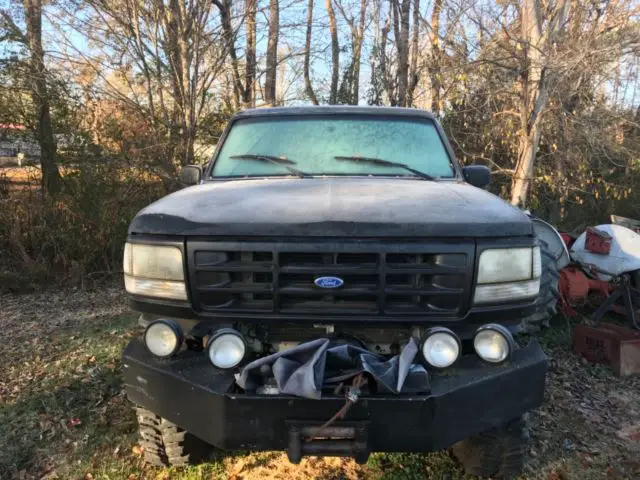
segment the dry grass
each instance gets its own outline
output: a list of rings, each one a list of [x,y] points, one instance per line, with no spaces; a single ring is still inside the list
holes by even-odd
[[[33,168],[11,169],[11,178],[0,173],[0,279],[0,292],[24,292],[36,289],[45,284],[61,284],[85,286],[105,277],[116,275],[121,270],[122,250],[130,221],[139,210],[167,192],[159,182],[150,182],[147,174],[110,164],[87,165],[77,169],[64,169],[64,189],[56,198],[42,197],[38,184],[38,170]],[[22,181],[16,185],[15,178]]]
[[[136,332],[135,316],[126,310],[120,288],[112,287],[86,293],[79,290],[54,291],[24,295],[0,295],[0,324],[4,340],[0,346],[4,367],[0,373],[0,473],[1,479],[179,479],[184,480],[222,478],[243,479],[378,479],[465,478],[459,465],[447,451],[426,455],[380,454],[373,456],[367,465],[359,466],[350,460],[309,458],[297,466],[289,464],[284,455],[277,452],[231,455],[201,466],[178,470],[149,468],[143,464],[136,442],[136,420],[121,390],[120,350]],[[588,365],[568,352],[568,331],[562,321],[541,338],[552,359],[545,405],[530,416],[533,429],[531,455],[525,478],[563,479],[639,478],[640,469],[640,378],[617,379],[606,367]]]
[[[7,167],[0,167],[0,176],[5,176],[11,182],[17,185],[28,185],[37,186],[41,178],[41,169],[39,165],[29,165],[20,167],[15,166]],[[121,167],[121,180],[125,180],[132,175],[150,182],[156,182],[160,180],[160,177],[150,171],[132,167]],[[80,169],[72,166],[60,166],[59,170],[62,177],[77,174]]]

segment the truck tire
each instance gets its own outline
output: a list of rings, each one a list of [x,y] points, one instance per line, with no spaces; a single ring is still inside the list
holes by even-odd
[[[523,319],[520,325],[520,331],[527,333],[536,332],[540,330],[543,326],[548,327],[550,318],[554,317],[557,313],[557,305],[559,298],[559,282],[560,274],[556,260],[550,251],[546,242],[538,237],[540,245],[542,269],[540,283],[540,289],[535,312],[531,315]]]
[[[524,465],[529,443],[529,434],[524,417],[520,417],[500,427],[491,429],[457,443],[453,447],[453,452],[463,466],[467,474],[483,477],[490,477],[504,479],[514,478],[521,473]]]
[[[143,450],[144,461],[155,466],[182,466],[200,463],[210,456],[215,448],[165,419],[160,417],[145,409],[137,407],[137,414],[139,429],[139,443]]]

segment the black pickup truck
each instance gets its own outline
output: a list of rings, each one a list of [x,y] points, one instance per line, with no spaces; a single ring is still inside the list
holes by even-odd
[[[131,307],[139,312],[144,332],[127,346],[123,355],[127,396],[137,407],[142,447],[147,461],[167,466],[202,460],[212,450],[285,450],[294,464],[307,455],[348,456],[365,463],[371,452],[427,452],[451,447],[469,474],[510,477],[521,471],[527,446],[526,412],[541,405],[548,359],[534,340],[523,346],[517,337],[524,321],[539,319],[548,288],[546,252],[527,215],[484,190],[491,177],[486,166],[460,166],[438,121],[428,112],[398,108],[326,106],[248,110],[233,116],[206,168],[188,166],[182,172],[183,183],[192,185],[157,201],[140,212],[131,223],[124,256],[125,283]]]

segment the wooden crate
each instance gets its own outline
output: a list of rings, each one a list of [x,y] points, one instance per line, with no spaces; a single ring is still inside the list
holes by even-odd
[[[618,376],[624,376],[640,372],[640,331],[612,324],[603,323],[597,327],[580,324],[576,326],[573,336],[573,352],[579,354],[588,360],[595,363],[602,363],[610,365]]]

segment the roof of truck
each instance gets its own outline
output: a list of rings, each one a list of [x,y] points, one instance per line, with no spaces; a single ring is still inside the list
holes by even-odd
[[[236,114],[235,117],[245,117],[291,115],[322,115],[345,114],[388,116],[419,117],[433,119],[435,118],[432,113],[422,110],[410,108],[370,106],[334,105],[324,105],[320,106],[306,106],[284,107],[258,108],[248,109]]]

